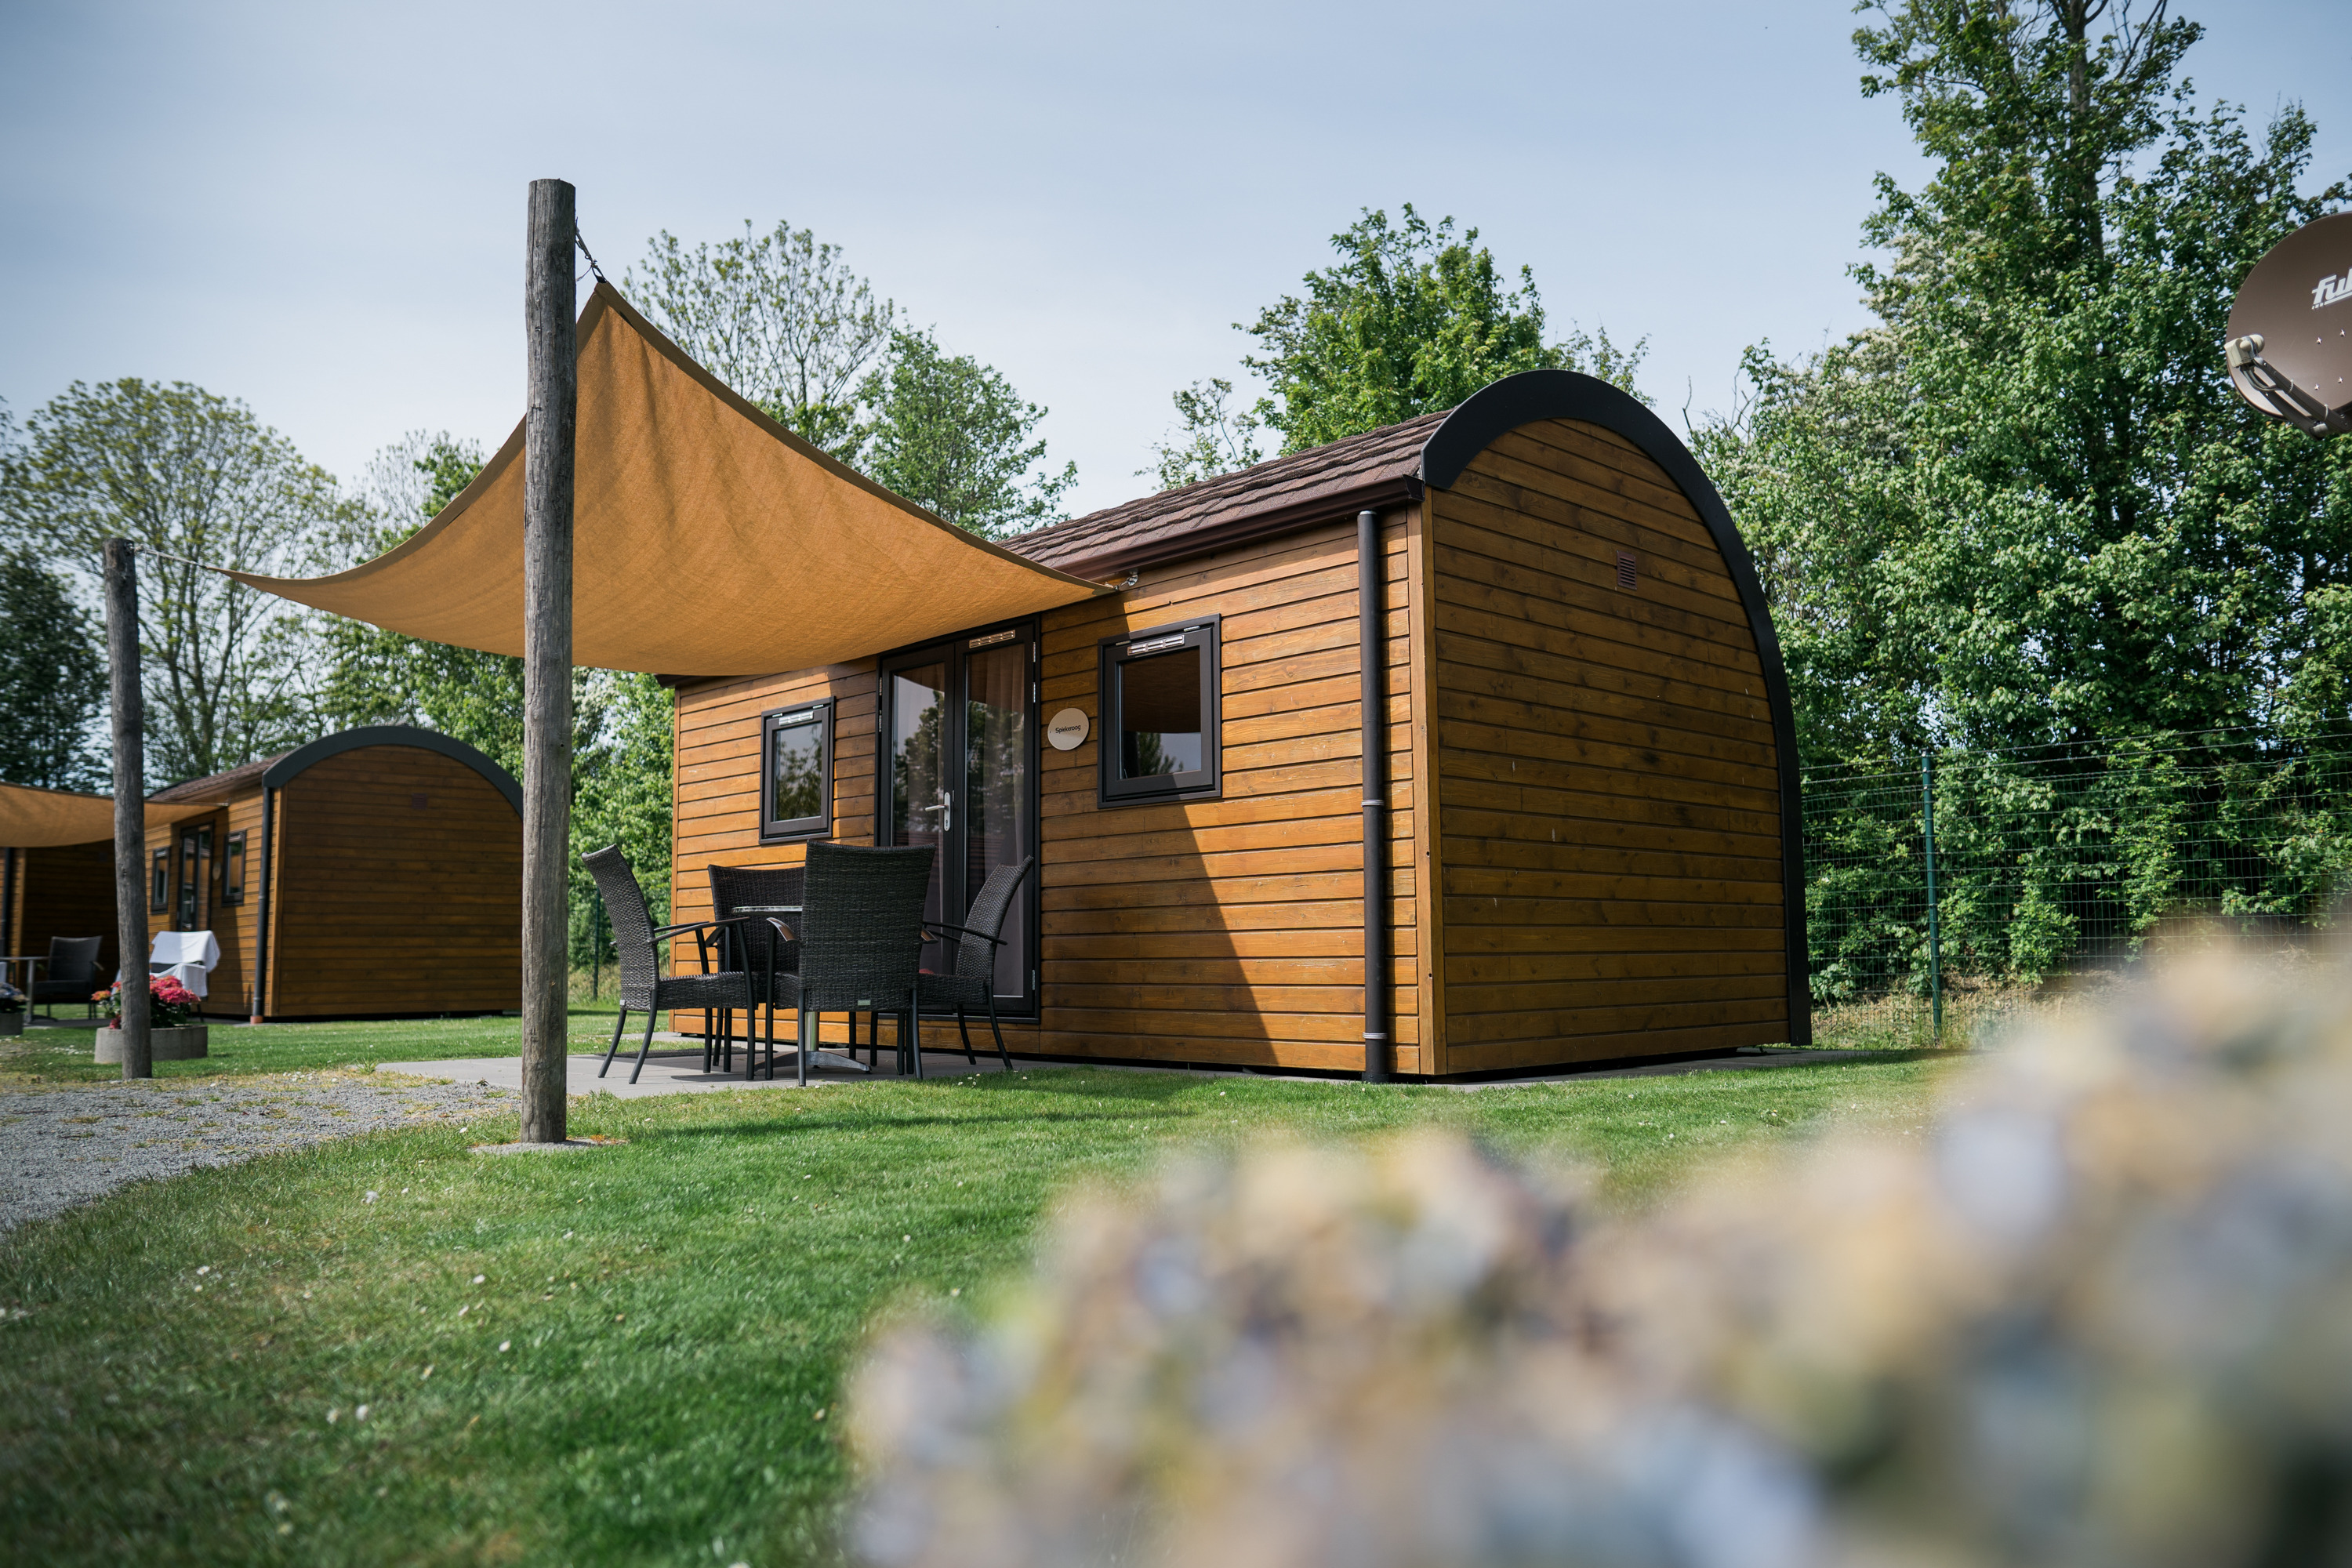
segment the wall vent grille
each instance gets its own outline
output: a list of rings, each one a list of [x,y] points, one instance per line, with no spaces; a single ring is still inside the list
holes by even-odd
[[[1638,568],[1636,557],[1632,553],[1620,551],[1616,554],[1617,579],[1619,588],[1623,591],[1632,592],[1638,588]]]

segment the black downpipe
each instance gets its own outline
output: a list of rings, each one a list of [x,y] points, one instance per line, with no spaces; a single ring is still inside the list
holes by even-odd
[[[274,791],[264,783],[261,803],[260,847],[256,872],[258,884],[251,895],[257,901],[257,924],[253,957],[253,974],[250,1021],[254,1026],[263,1023],[267,989],[270,904],[269,900]]]
[[[1389,936],[1390,883],[1389,868],[1390,832],[1386,789],[1389,746],[1385,678],[1386,634],[1384,563],[1377,513],[1369,510],[1358,513],[1358,527],[1361,726],[1363,731],[1362,801],[1364,931],[1363,1082],[1382,1083],[1391,1080],[1392,1060],[1391,1007],[1392,986]]]

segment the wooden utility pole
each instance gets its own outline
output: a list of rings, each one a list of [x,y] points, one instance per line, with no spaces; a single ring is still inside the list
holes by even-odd
[[[520,1142],[558,1144],[565,1141],[568,1037],[567,895],[572,714],[571,702],[574,469],[577,386],[574,301],[575,189],[562,180],[540,179],[530,184],[526,288],[528,404],[525,459],[525,700],[521,1023],[523,1088]]]
[[[103,542],[104,594],[112,728],[115,894],[121,972],[121,1077],[127,1080],[152,1078],[151,997],[146,980],[148,952],[146,863],[143,826],[143,703],[141,671],[135,554],[130,541],[117,538]]]

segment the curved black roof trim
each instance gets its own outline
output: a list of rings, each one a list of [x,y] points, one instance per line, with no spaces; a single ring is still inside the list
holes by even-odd
[[[1790,1044],[1810,1044],[1810,1004],[1802,850],[1801,779],[1790,691],[1775,628],[1750,556],[1727,509],[1687,447],[1650,409],[1623,390],[1588,374],[1559,370],[1538,370],[1517,374],[1491,384],[1457,406],[1423,446],[1420,472],[1425,485],[1449,489],[1474,459],[1505,434],[1522,426],[1550,419],[1569,419],[1596,425],[1627,439],[1661,468],[1695,507],[1726,562],[1757,644],[1775,731],[1782,823]]]
[[[280,788],[320,763],[351,751],[376,746],[407,746],[433,752],[465,763],[498,789],[520,816],[523,809],[520,785],[505,769],[467,743],[441,732],[406,726],[369,726],[346,731],[314,741],[279,758],[262,775],[265,788]]]

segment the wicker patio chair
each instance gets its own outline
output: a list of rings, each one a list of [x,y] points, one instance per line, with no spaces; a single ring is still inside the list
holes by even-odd
[[[46,1004],[52,1006],[50,1016],[54,1020],[54,1003],[79,1001],[85,1005],[85,1016],[95,1016],[94,995],[102,986],[99,958],[104,937],[81,938],[52,937],[40,978],[33,980],[29,987],[28,1016],[31,1007]]]
[[[653,927],[646,902],[628,860],[617,845],[582,857],[597,886],[610,920],[620,978],[621,1011],[599,1077],[610,1069],[630,1010],[644,1011],[646,1019],[643,1040],[628,1081],[635,1083],[649,1052],[656,1017],[659,1011],[676,1008],[698,1009],[705,1013],[704,1071],[710,1069],[713,1039],[708,1022],[728,1009],[742,1009],[748,1016],[752,1002],[750,975],[741,970],[709,972],[709,963],[715,933],[739,921],[710,921]],[[694,933],[703,973],[663,976],[658,946],[687,932]]]
[[[935,1013],[952,1008],[969,1063],[977,1063],[968,1031],[968,1014],[985,1010],[1003,1067],[1012,1068],[996,1011],[995,973],[997,950],[1003,945],[1001,931],[1013,906],[1019,888],[1035,861],[1031,856],[1017,865],[993,868],[967,914],[968,924],[931,921],[929,928],[955,943],[954,967],[949,973],[922,973],[919,980],[919,996],[922,1009]]]
[[[714,918],[727,921],[748,915],[754,917],[727,930],[728,956],[721,966],[742,970],[751,977],[755,1003],[764,1000],[762,988],[772,994],[772,976],[777,973],[797,973],[800,950],[797,940],[772,926],[765,917],[781,906],[799,907],[803,900],[804,871],[801,867],[745,868],[713,865],[708,868]],[[721,1014],[721,1070],[730,1070],[734,1039],[731,1014]],[[756,1020],[746,1015],[744,1040],[748,1057],[752,1046],[752,1028]],[[786,914],[783,924],[789,929],[793,918]]]
[[[773,1004],[797,1011],[796,1075],[805,1084],[808,1063],[817,1049],[816,1020],[824,1012],[888,1012],[898,1016],[901,1069],[922,1077],[919,1038],[920,1005],[916,993],[923,937],[923,910],[937,851],[932,847],[859,847],[813,842],[807,852],[802,915],[776,921],[799,939],[799,971],[774,976]],[[774,1071],[772,1042],[768,1070]]]

